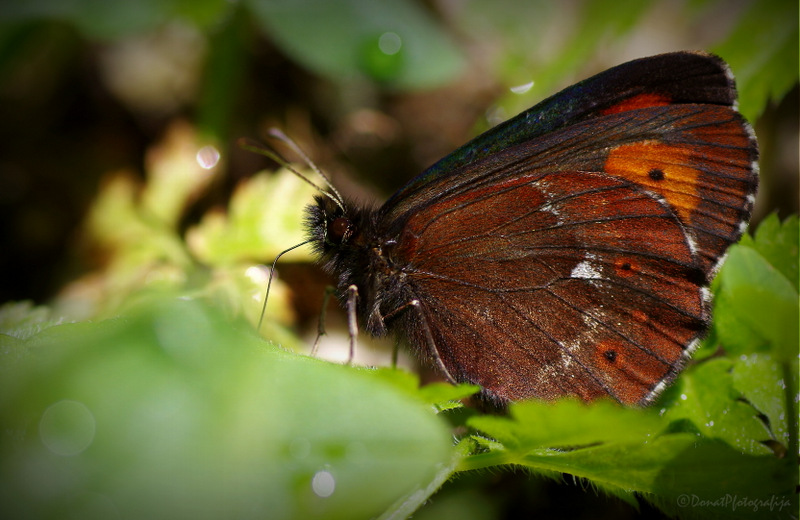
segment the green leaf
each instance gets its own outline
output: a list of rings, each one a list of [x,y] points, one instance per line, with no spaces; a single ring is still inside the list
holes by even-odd
[[[553,403],[526,402],[511,405],[510,417],[474,416],[466,423],[490,437],[474,436],[480,449],[462,460],[458,470],[463,471],[507,465],[522,465],[539,474],[556,478],[563,473],[587,479],[589,484],[636,506],[634,492],[671,514],[687,518],[706,518],[716,516],[739,518],[758,518],[785,517],[793,511],[796,469],[789,458],[780,459],[758,441],[771,439],[772,435],[758,416],[760,412],[741,399],[730,371],[733,361],[725,359],[713,359],[700,364],[681,377],[678,384],[662,397],[660,411],[623,408],[608,401],[588,404],[569,400]],[[755,402],[767,404],[760,396],[755,396]],[[747,383],[747,374],[741,373],[742,382]]]
[[[733,368],[733,385],[751,405],[768,418],[771,431],[775,439],[782,443],[785,447],[789,447],[789,415],[794,412],[788,409],[785,397],[787,384],[781,367],[772,356],[766,353],[743,355]]]
[[[48,327],[57,324],[52,320],[50,311],[47,307],[41,306],[34,306],[32,302],[9,302],[0,305],[0,334],[18,339],[25,339],[39,332]]]
[[[727,351],[735,354],[753,352],[760,349],[771,349],[782,361],[789,362],[796,359],[800,311],[797,288],[762,256],[759,252],[746,246],[733,245],[719,276],[719,285],[714,314],[719,318],[715,324],[715,333]]]
[[[750,457],[739,454],[721,442],[703,442],[686,433],[661,437],[647,444],[632,445],[620,444],[606,445],[579,451],[556,454],[533,454],[526,456],[523,462],[527,465],[546,465],[557,471],[569,470],[573,474],[585,477],[606,486],[656,495],[661,505],[671,504],[681,506],[679,501],[684,494],[695,495],[703,499],[717,499],[729,493],[745,492],[753,496],[770,496],[778,489],[786,493],[787,481],[782,462],[773,457]],[[703,515],[702,511],[693,511],[695,515]]]
[[[471,418],[467,423],[472,427],[500,441],[510,450],[523,453],[536,448],[573,447],[609,441],[620,441],[641,440],[658,431],[662,423],[659,418],[649,411],[622,407],[618,404],[602,401],[589,404],[576,400],[566,399],[554,403],[535,401],[513,403],[510,407],[510,417],[483,415]]]
[[[427,401],[433,404],[441,411],[448,410],[460,407],[461,405],[458,401],[471,396],[480,391],[479,385],[463,384],[455,385],[448,383],[430,383],[420,389],[420,395],[424,397]]]
[[[746,453],[755,454],[772,453],[769,449],[760,442],[772,439],[771,433],[758,416],[760,412],[749,404],[740,400],[740,394],[735,387],[731,372],[734,362],[728,359],[720,358],[706,361],[685,372],[674,386],[667,391],[659,403],[666,408],[664,416],[667,420],[676,421],[682,419],[690,420],[701,434],[708,438],[722,440]]]
[[[754,237],[745,234],[742,239],[741,244],[756,250],[795,287],[800,287],[800,271],[798,263],[800,244],[800,221],[797,215],[792,215],[788,217],[781,223],[778,216],[774,211],[761,222],[755,232]]]
[[[62,518],[87,516],[93,507],[104,507],[125,518],[362,518],[376,515],[417,484],[433,478],[438,466],[450,460],[451,437],[446,425],[430,407],[378,379],[364,375],[364,371],[286,353],[259,340],[249,328],[222,319],[216,312],[194,301],[149,301],[117,320],[53,326],[17,345],[17,352],[5,352],[0,362],[22,355],[23,361],[0,381],[0,418],[6,438],[0,445],[0,501],[8,517]]]
[[[273,174],[258,174],[241,183],[231,197],[227,213],[213,212],[206,214],[200,223],[187,232],[187,244],[194,255],[202,261],[216,265],[275,258],[280,252],[304,240],[304,209],[317,191],[288,170],[283,169]],[[311,257],[309,248],[298,248],[281,257],[283,261],[308,261]]]
[[[746,518],[786,517],[793,512],[795,468],[791,461],[768,455],[745,454],[720,440],[711,440],[698,433],[672,433],[655,435],[652,427],[666,425],[670,418],[658,416],[649,411],[624,409],[607,404],[598,408],[568,402],[548,405],[523,403],[526,412],[514,414],[514,419],[482,416],[472,418],[469,423],[498,438],[499,442],[475,438],[484,451],[464,458],[458,470],[465,471],[502,465],[521,465],[543,475],[555,477],[564,473],[587,479],[589,484],[635,504],[632,492],[656,504],[666,512],[688,518],[707,518],[711,515]],[[729,504],[732,495],[758,501],[761,507]],[[586,444],[581,447],[555,448],[572,444],[572,438]],[[537,424],[537,408],[543,411],[538,417],[547,424]],[[549,435],[550,428],[564,436]],[[779,506],[764,507],[770,500]],[[628,424],[633,431],[624,430]]]
[[[430,88],[455,79],[465,63],[460,52],[436,23],[416,2],[405,0],[386,0],[378,3],[367,0],[343,0],[334,2],[322,0],[308,0],[300,2],[290,0],[248,1],[248,6],[265,31],[293,58],[313,71],[340,81],[365,77],[384,82],[398,88]]]
[[[570,469],[570,473],[589,478],[604,488],[613,487],[641,493],[644,498],[655,503],[668,514],[679,515],[683,518],[711,518],[718,515],[727,518],[788,518],[792,512],[792,468],[786,461],[770,456],[750,456],[741,454],[724,443],[699,439],[691,434],[674,434],[660,437],[646,444],[615,444],[560,454],[554,457],[539,454],[526,457],[525,464],[548,464],[552,470]],[[728,501],[733,495],[761,502],[775,500],[783,505],[782,512],[763,507],[739,507],[738,512]]]

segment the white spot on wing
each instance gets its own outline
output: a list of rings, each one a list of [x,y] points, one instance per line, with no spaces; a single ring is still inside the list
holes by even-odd
[[[579,263],[572,269],[571,274],[571,278],[592,279],[601,279],[601,272],[587,260],[584,260]]]
[[[682,354],[682,357],[686,360],[690,359],[693,354],[700,344],[701,340],[698,336],[687,345]]]
[[[647,400],[653,399],[659,395],[664,391],[667,386],[667,382],[665,380],[661,380],[653,389],[649,394],[646,399]]]
[[[707,304],[707,305],[710,304],[713,299],[713,295],[709,288],[705,287],[701,287],[700,289],[703,302]]]
[[[686,238],[687,244],[693,256],[697,254],[698,253],[698,249],[695,241],[692,235],[691,234],[684,231],[684,235]]]
[[[556,218],[556,223],[559,225],[563,225],[564,221],[563,217],[562,217],[560,209],[549,202],[547,202],[538,208],[538,211],[551,214]]]
[[[748,225],[748,221],[741,221],[738,227],[738,231],[739,235],[744,235]]]
[[[557,212],[553,205],[549,203],[546,203],[539,208],[539,211],[551,213],[557,216]]]
[[[713,278],[717,273],[721,267],[724,263],[727,257],[727,251],[719,257],[714,265],[711,269],[709,273],[709,278]],[[704,288],[708,294],[707,296],[704,292],[704,301],[711,302],[711,293],[706,289],[708,288]]]

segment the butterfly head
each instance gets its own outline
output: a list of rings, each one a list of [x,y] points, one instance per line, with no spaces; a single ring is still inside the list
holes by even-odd
[[[366,247],[371,211],[323,195],[316,195],[313,203],[306,207],[306,225],[311,243],[316,253],[325,263],[353,253]]]
[[[306,221],[309,238],[318,254],[325,256],[334,249],[348,243],[353,234],[354,227],[344,208],[333,200],[318,194],[312,203],[306,207]]]
[[[380,244],[385,242],[378,231],[376,210],[370,207],[354,204],[342,199],[319,194],[306,209],[306,225],[309,240],[323,269],[338,279],[337,287],[343,291],[354,284],[363,292],[369,284],[367,280],[374,269],[371,260],[380,249]]]

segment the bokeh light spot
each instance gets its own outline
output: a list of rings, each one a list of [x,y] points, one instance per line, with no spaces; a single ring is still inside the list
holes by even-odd
[[[96,428],[96,422],[93,414],[84,404],[73,400],[62,400],[49,406],[42,415],[39,425],[39,432],[42,442],[48,450],[55,454],[62,456],[71,456],[78,455],[90,446],[94,439]]]

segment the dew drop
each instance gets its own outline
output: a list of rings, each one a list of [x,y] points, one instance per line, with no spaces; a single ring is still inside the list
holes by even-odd
[[[530,82],[523,84],[515,86],[510,87],[510,91],[515,94],[521,95],[527,93],[534,85],[534,81],[530,81]]]
[[[332,474],[328,471],[323,470],[318,472],[313,476],[311,484],[313,492],[318,496],[322,498],[326,498],[331,496],[335,489],[335,480]]]
[[[208,145],[199,149],[196,155],[196,160],[201,167],[205,169],[211,169],[217,165],[220,159],[220,152],[214,146]]]

